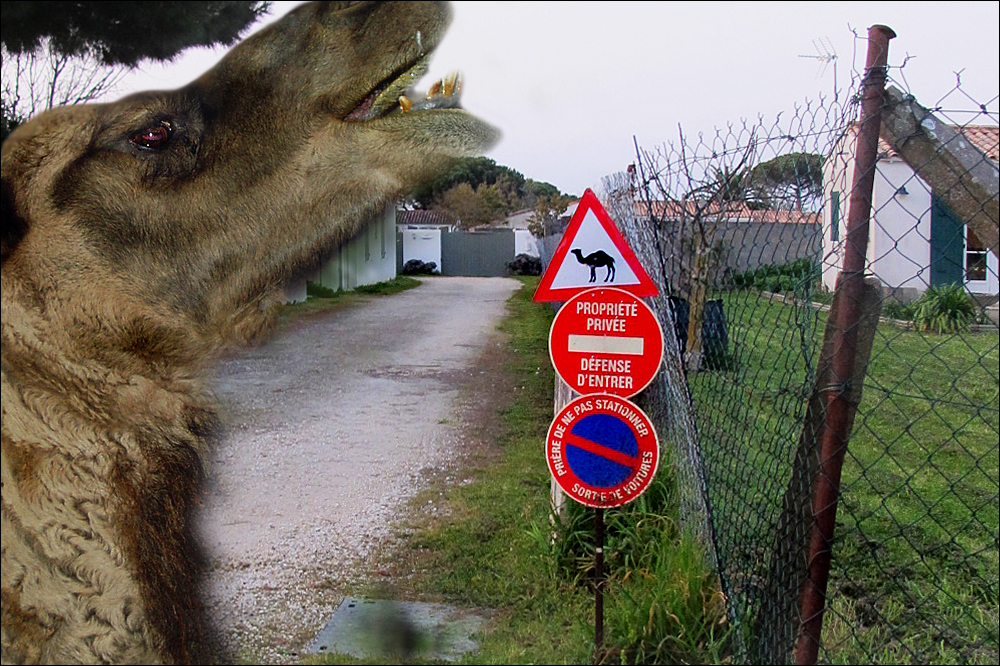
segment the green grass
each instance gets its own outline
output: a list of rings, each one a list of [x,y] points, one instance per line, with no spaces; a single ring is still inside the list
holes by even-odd
[[[312,282],[307,282],[307,301],[286,305],[281,311],[279,318],[280,325],[284,326],[299,317],[324,314],[355,303],[365,296],[387,296],[420,286],[420,280],[398,275],[394,279],[369,285],[360,286],[353,290],[334,290]]]
[[[998,337],[996,331],[953,335],[925,334],[879,326],[864,395],[844,471],[843,500],[840,513],[843,533],[837,552],[841,573],[831,584],[839,593],[830,624],[831,659],[848,662],[860,655],[864,645],[874,643],[881,660],[899,664],[913,661],[995,663],[998,656],[998,539],[1000,515],[998,508],[998,433],[1000,429],[1000,404],[998,400]],[[883,640],[884,624],[892,624],[889,640]]]
[[[730,628],[726,619],[725,604],[715,574],[706,568],[706,554],[700,542],[682,530],[677,519],[678,503],[670,472],[660,473],[641,496],[623,507],[605,510],[605,644],[594,660],[603,663],[643,664],[648,663],[723,663],[728,657]],[[548,526],[539,526],[535,539],[549,554],[548,563],[554,575],[586,585],[594,585],[594,510],[572,503],[563,522],[557,528],[560,537],[553,541]]]
[[[705,570],[702,546],[680,530],[668,450],[655,483],[634,503],[607,512],[606,652],[593,654],[593,624],[591,511],[573,503],[555,541],[548,514],[548,477],[541,449],[552,414],[552,371],[545,345],[552,311],[529,301],[538,279],[524,279],[526,287],[509,302],[510,316],[503,325],[512,356],[500,360],[509,373],[511,401],[500,410],[498,436],[475,468],[471,484],[432,488],[417,503],[432,501],[443,509],[433,521],[414,518],[392,559],[397,571],[407,571],[406,595],[494,609],[495,617],[470,663],[729,663],[752,651],[754,620],[775,539],[774,528],[800,431],[826,315],[813,309],[770,301],[746,290],[723,296],[734,362],[729,370],[699,373],[689,377],[711,500],[726,600],[714,575]],[[998,337],[996,331],[944,335],[901,330],[880,324],[864,393],[845,465],[821,661],[833,663],[995,663],[998,649],[998,444]],[[739,624],[727,623],[725,601]]]
[[[995,662],[997,655],[998,539],[998,337],[996,331],[947,335],[899,330],[888,323],[878,327],[872,358],[843,473],[842,494],[824,634],[826,648],[820,658],[836,663]],[[726,294],[725,308],[737,371],[701,373],[690,378],[719,541],[719,556],[737,614],[752,626],[756,600],[776,535],[772,533],[799,434],[826,315],[808,308],[768,301],[749,291]]]
[[[420,280],[405,276],[397,276],[391,280],[368,285],[357,286],[354,290],[357,293],[372,295],[392,295],[416,287],[420,285]]]
[[[480,639],[481,651],[466,658],[467,663],[591,663],[596,659],[612,663],[699,663],[723,661],[728,630],[716,577],[706,570],[703,550],[697,541],[679,532],[668,462],[662,462],[656,483],[625,509],[607,510],[606,554],[609,580],[605,593],[605,651],[596,656],[593,643],[594,597],[589,581],[593,562],[592,511],[572,502],[566,524],[554,529],[560,534],[554,542],[548,503],[550,479],[543,453],[546,432],[553,417],[553,372],[546,345],[553,312],[548,306],[530,301],[539,280],[519,277],[525,286],[508,302],[509,314],[500,329],[507,335],[510,357],[495,360],[506,371],[511,401],[499,409],[495,440],[480,455],[470,483],[433,487],[415,500],[412,522],[400,526],[402,538],[385,565],[397,574],[393,595],[491,609],[494,618]],[[431,520],[415,509],[431,501],[439,508]],[[353,660],[333,656],[333,663],[357,663]]]
[[[307,299],[338,299],[346,297],[351,294],[384,295],[391,295],[419,286],[420,280],[405,276],[397,276],[391,280],[384,281],[369,285],[361,285],[350,291],[332,289],[313,282],[307,282]]]

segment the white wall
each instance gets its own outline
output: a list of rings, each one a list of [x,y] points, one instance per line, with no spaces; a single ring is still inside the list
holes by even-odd
[[[967,284],[970,292],[984,294],[996,294],[1000,293],[1000,278],[997,277],[1000,275],[1000,262],[998,262],[998,257],[991,252],[987,251],[987,279],[982,281],[968,281]]]
[[[879,161],[874,185],[872,222],[868,252],[869,269],[882,283],[891,288],[910,288],[923,292],[930,283],[930,269],[931,191],[924,181],[914,174],[911,168],[900,159],[884,159]]]
[[[400,231],[402,238],[402,262],[404,266],[409,260],[419,260],[425,263],[434,262],[438,270],[442,270],[441,247],[441,230],[437,228],[419,229],[404,228]]]
[[[874,185],[867,254],[867,270],[889,288],[913,288],[922,292],[930,282],[930,233],[931,193],[925,183],[900,159],[879,159]],[[847,223],[855,163],[845,151],[828,159],[824,166],[823,246],[824,250],[823,285],[833,291],[844,260]],[[833,240],[831,230],[833,212],[831,202],[834,192],[840,192],[839,240]],[[909,194],[898,192],[903,186]]]
[[[882,158],[878,162],[873,194],[873,206],[867,256],[867,270],[888,287],[924,291],[930,283],[930,241],[932,193],[929,186],[900,158]],[[829,157],[824,166],[823,254],[823,285],[833,291],[844,257],[844,246],[854,164],[846,150]],[[966,283],[972,293],[998,294],[998,260],[991,252],[987,254],[987,280]],[[841,192],[839,241],[831,238],[832,211],[831,197],[834,192]],[[905,188],[905,195],[899,188]]]
[[[525,229],[514,229],[515,251],[515,257],[520,254],[527,254],[534,257],[540,257],[540,247],[538,241],[531,232]]]
[[[368,222],[353,239],[339,249],[335,254],[310,280],[330,289],[348,291],[360,286],[391,280],[396,276],[395,205],[385,207],[383,212]]]
[[[845,146],[848,140],[842,140],[834,151],[824,162],[823,172],[824,204],[822,212],[823,227],[822,236],[823,243],[822,278],[824,287],[831,291],[835,289],[837,277],[844,260],[844,240],[846,236],[846,224],[854,163],[849,152]],[[839,213],[837,222],[832,219],[834,214],[832,202],[835,193],[839,194]],[[838,234],[836,240],[831,227],[837,223]]]

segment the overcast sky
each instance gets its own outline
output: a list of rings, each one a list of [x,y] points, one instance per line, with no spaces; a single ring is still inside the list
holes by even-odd
[[[505,136],[488,156],[534,179],[552,183],[564,191],[580,195],[586,187],[598,188],[603,176],[622,170],[634,159],[633,135],[642,147],[653,148],[677,137],[679,125],[690,136],[748,118],[769,121],[807,100],[833,96],[835,68],[812,56],[821,55],[813,41],[826,39],[836,55],[836,72],[841,90],[847,87],[853,71],[862,69],[866,45],[854,35],[865,36],[870,25],[886,24],[898,34],[890,43],[890,58],[891,74],[925,105],[959,109],[985,104],[996,122],[1000,79],[1000,2],[917,3],[913,2],[696,2],[453,2],[455,19],[420,88],[455,69],[464,73],[463,106],[499,127]],[[220,54],[197,50],[164,67],[148,66],[125,81],[119,92],[181,86],[212,65]],[[269,21],[286,13],[297,2],[275,2]],[[957,72],[961,72],[961,92],[953,92]]]

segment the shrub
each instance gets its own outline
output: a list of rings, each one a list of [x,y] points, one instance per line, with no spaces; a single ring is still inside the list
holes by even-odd
[[[314,282],[307,281],[306,285],[307,289],[307,297],[322,298],[333,298],[339,295],[337,291]]]
[[[881,312],[881,316],[893,319],[907,321],[912,321],[914,317],[915,311],[914,303],[909,303],[890,299],[883,302]]]
[[[430,275],[438,273],[436,262],[425,262],[415,259],[411,259],[404,264],[402,271],[402,275]]]
[[[763,291],[778,292],[795,292],[806,294],[812,290],[814,284],[819,278],[821,273],[820,268],[812,258],[802,258],[786,264],[761,266],[732,276],[732,285],[736,288],[751,288]]]
[[[968,330],[976,315],[976,303],[961,284],[955,283],[944,286],[931,286],[914,304],[913,323],[920,330],[941,333],[950,333]]]
[[[536,276],[541,275],[542,267],[540,258],[523,253],[517,255],[513,261],[507,263],[507,268],[511,275],[524,276]]]

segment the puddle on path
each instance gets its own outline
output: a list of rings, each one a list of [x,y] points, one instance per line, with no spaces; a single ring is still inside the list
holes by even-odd
[[[429,660],[458,661],[464,654],[478,650],[479,645],[473,638],[487,620],[483,611],[458,608],[447,604],[365,599],[346,597],[307,650],[311,653],[336,653],[362,658],[397,657],[408,659],[417,658]]]

